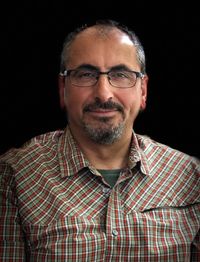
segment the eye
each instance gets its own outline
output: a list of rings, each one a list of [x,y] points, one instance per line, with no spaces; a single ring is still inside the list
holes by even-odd
[[[113,78],[126,78],[124,79],[129,78],[130,78],[129,72],[123,71],[112,71],[114,72],[110,72],[110,77]]]
[[[93,71],[87,70],[78,70],[74,71],[73,77],[80,78],[96,78],[97,74]]]

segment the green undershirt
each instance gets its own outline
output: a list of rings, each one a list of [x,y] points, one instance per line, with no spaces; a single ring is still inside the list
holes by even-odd
[[[107,183],[113,188],[118,179],[119,175],[120,175],[121,169],[105,170],[99,169],[101,170],[98,170],[101,174]]]

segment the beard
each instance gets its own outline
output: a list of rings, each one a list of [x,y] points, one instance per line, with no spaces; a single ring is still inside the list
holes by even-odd
[[[106,102],[102,103],[99,99],[96,99],[94,103],[86,105],[83,110],[84,113],[89,112],[93,110],[100,109],[113,109],[119,111],[122,115],[122,121],[116,125],[115,126],[112,122],[112,118],[108,117],[100,117],[96,119],[95,118],[95,123],[90,123],[86,121],[83,116],[82,123],[82,125],[87,136],[94,142],[98,144],[110,145],[112,144],[121,138],[125,126],[124,121],[125,116],[124,115],[124,111],[122,106],[110,100]]]
[[[93,142],[100,144],[110,145],[119,140],[122,135],[124,128],[124,124],[122,123],[120,123],[116,126],[115,127],[110,124],[104,127],[94,127],[91,125],[83,122],[83,126],[86,133],[91,140],[93,140]],[[103,121],[102,119],[99,121]]]

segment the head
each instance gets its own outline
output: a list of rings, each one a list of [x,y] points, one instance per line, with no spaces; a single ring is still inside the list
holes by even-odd
[[[146,103],[147,87],[148,78],[146,74],[145,63],[145,53],[140,41],[134,32],[112,20],[101,20],[90,26],[86,25],[69,34],[64,42],[61,58],[59,81],[60,102],[61,106],[66,109],[68,123],[71,129],[74,134],[82,134],[96,143],[103,144],[112,144],[120,139],[131,135],[134,122],[139,112],[145,109]]]

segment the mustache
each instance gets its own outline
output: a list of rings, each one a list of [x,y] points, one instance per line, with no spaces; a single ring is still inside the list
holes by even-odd
[[[110,100],[102,103],[100,100],[96,100],[94,103],[88,104],[83,108],[83,112],[88,112],[99,109],[115,109],[123,113],[124,111],[123,107],[119,104]]]

